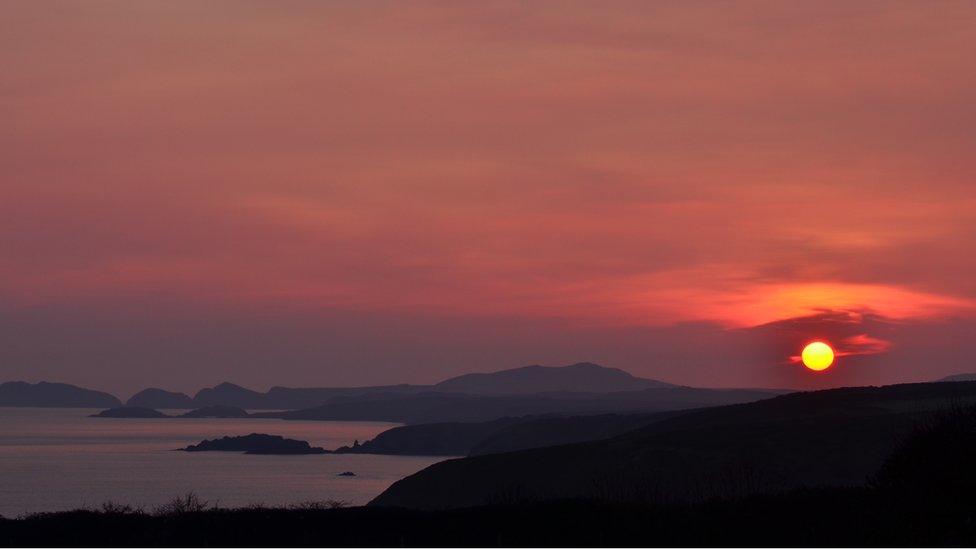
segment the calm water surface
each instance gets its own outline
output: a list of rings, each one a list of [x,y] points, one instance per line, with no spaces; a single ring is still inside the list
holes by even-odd
[[[31,408],[0,408],[0,515],[11,517],[31,512],[73,509],[112,501],[150,508],[189,491],[223,506],[297,503],[311,500],[336,499],[363,505],[395,481],[444,458],[358,455],[261,456],[222,452],[189,453],[171,451],[206,438],[259,432],[306,440],[313,445],[330,449],[371,438],[395,424],[370,422],[287,421],[270,419],[116,419],[87,417],[100,410]],[[356,477],[337,477],[342,471],[353,471]]]

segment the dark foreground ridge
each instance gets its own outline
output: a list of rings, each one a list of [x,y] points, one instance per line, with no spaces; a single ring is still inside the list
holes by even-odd
[[[218,451],[243,452],[247,454],[280,455],[324,454],[330,452],[320,447],[312,447],[305,441],[285,438],[277,435],[273,435],[252,433],[244,436],[227,437],[211,440],[205,440],[196,445],[190,445],[180,450],[190,452]]]
[[[293,509],[254,508],[179,512],[157,515],[114,509],[36,515],[18,520],[0,520],[0,546],[114,546],[151,547],[256,546],[279,547],[305,546],[370,547],[457,546],[461,547],[634,546],[966,546],[976,545],[976,500],[958,494],[935,501],[888,498],[882,491],[866,489],[821,489],[735,501],[717,501],[687,506],[647,506],[580,501],[535,504],[502,504],[446,511],[427,511],[387,508]]]

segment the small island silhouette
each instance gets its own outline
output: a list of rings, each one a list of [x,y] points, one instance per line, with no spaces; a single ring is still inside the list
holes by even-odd
[[[192,410],[176,417],[185,418],[246,418],[250,415],[247,411],[239,407],[223,405],[213,405]]]
[[[332,452],[320,447],[313,447],[306,441],[285,438],[277,435],[252,433],[244,436],[226,436],[219,439],[205,440],[195,445],[190,445],[178,450],[189,452],[221,451],[230,452],[242,452],[246,454],[267,455],[291,455],[324,454]]]
[[[173,417],[153,409],[133,406],[124,406],[107,409],[88,417],[105,418],[145,418],[149,419],[162,418],[168,418]]]

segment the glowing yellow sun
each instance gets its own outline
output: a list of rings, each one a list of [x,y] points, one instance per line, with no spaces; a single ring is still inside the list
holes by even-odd
[[[816,371],[821,371],[830,367],[834,360],[834,353],[831,347],[824,342],[816,341],[809,344],[803,349],[801,357],[803,363],[808,369]]]

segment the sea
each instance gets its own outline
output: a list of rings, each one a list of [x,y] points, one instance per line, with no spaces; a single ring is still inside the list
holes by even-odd
[[[69,408],[0,408],[0,515],[11,518],[33,513],[99,507],[106,502],[130,505],[148,510],[191,492],[208,503],[224,507],[256,505],[282,506],[329,500],[342,501],[349,505],[364,505],[394,482],[446,458],[433,457],[344,454],[273,456],[223,452],[182,452],[173,450],[208,439],[253,433],[265,433],[308,441],[311,445],[331,449],[372,438],[397,424],[377,422],[332,421],[290,421],[275,419],[128,419],[88,417],[101,410]],[[338,476],[349,471],[356,476]]]

